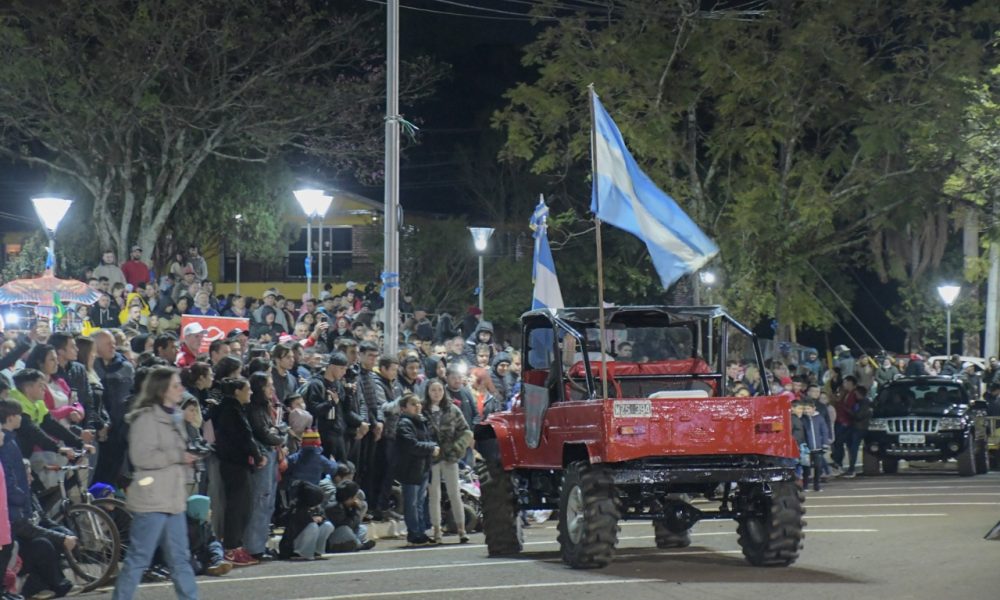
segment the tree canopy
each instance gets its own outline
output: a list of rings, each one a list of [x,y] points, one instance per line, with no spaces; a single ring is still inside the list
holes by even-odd
[[[874,3],[864,0],[768,2],[754,12],[704,12],[696,0],[608,2],[607,20],[595,24],[593,14],[564,17],[525,49],[524,63],[537,69],[537,80],[517,85],[507,93],[508,105],[494,115],[494,124],[508,136],[502,158],[529,162],[535,172],[586,183],[590,159],[587,84],[593,83],[641,166],[720,244],[725,302],[744,319],[775,316],[782,325],[831,326],[832,315],[815,301],[827,292],[819,277],[835,282],[846,265],[868,267],[867,243],[873,231],[921,226],[941,203],[942,185],[961,150],[956,136],[972,98],[969,82],[981,78],[1000,13],[994,2],[947,3],[943,2]],[[582,213],[585,201],[575,200],[576,211]],[[576,194],[586,197],[587,187],[579,185]],[[542,12],[559,10],[552,2]]]
[[[320,158],[335,172],[345,172],[367,180],[378,178],[382,153],[384,70],[378,30],[371,16],[335,8],[333,2],[298,0],[113,0],[106,2],[67,0],[51,3],[15,0],[0,17],[0,151],[63,175],[85,191],[90,200],[97,239],[123,256],[128,245],[138,241],[148,255],[188,188],[209,161],[216,159],[265,164],[281,153],[294,152]],[[423,59],[405,65],[400,95],[405,103],[430,93],[441,71]]]

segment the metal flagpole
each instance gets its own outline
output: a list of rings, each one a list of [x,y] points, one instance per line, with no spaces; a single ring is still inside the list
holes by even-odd
[[[321,216],[320,221],[320,226],[318,230],[319,239],[318,246],[318,255],[317,286],[318,294],[322,294],[323,288],[322,282],[323,276],[323,231],[325,218]]]
[[[312,297],[312,262],[311,255],[312,245],[311,247],[313,217],[309,214],[307,221],[307,245],[306,268],[307,296]]]
[[[601,352],[601,371],[602,393],[603,400],[608,398],[607,361],[605,342],[606,334],[604,299],[603,256],[602,246],[601,221],[595,212],[594,218],[596,237],[597,271],[598,287],[599,340]],[[596,126],[596,122],[594,110],[594,99],[596,94],[592,82],[588,87],[591,118],[592,122],[591,141],[592,173],[593,184],[597,189]],[[583,352],[588,351],[584,347]]]
[[[387,87],[385,169],[384,271],[383,275],[384,297],[383,317],[384,327],[384,341],[383,350],[386,355],[393,356],[397,354],[399,319],[398,301],[399,237],[397,224],[399,201],[399,147],[400,129],[398,109],[399,19],[399,0],[388,0],[386,4],[387,12]]]

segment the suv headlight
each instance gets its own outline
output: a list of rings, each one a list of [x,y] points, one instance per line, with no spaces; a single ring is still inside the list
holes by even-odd
[[[959,417],[946,417],[939,420],[939,431],[947,431],[962,430],[964,427],[963,419]]]
[[[868,431],[887,431],[888,427],[887,419],[874,418],[869,420],[869,424]]]

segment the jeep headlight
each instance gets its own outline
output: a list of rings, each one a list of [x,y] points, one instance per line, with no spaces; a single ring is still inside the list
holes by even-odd
[[[947,431],[962,430],[964,426],[962,418],[956,417],[946,417],[939,420],[939,431]]]
[[[869,424],[868,431],[887,431],[888,427],[887,419],[874,418],[869,420]]]

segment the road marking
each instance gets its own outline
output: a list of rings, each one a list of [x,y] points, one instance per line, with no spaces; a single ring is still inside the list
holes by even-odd
[[[929,490],[933,489],[956,490],[961,490],[968,489],[972,490],[979,489],[998,489],[998,484],[986,484],[982,485],[954,486],[937,486],[933,485],[923,486],[892,486],[876,487],[874,486],[861,488],[842,490],[843,491],[863,491],[904,490]]]
[[[1000,492],[972,492],[970,493],[959,493],[953,494],[947,493],[903,494],[866,494],[844,495],[822,495],[823,499],[844,499],[867,498],[910,498],[927,497],[950,496],[958,497],[975,496],[993,496],[1000,497]]]
[[[569,586],[614,585],[650,583],[663,583],[661,579],[648,579],[595,579],[584,581],[574,581],[522,584],[508,584],[493,586],[478,586],[412,590],[401,590],[385,592],[377,592],[337,595],[308,598],[296,598],[293,600],[346,600],[358,598],[393,597],[400,596],[429,595],[466,592],[482,592],[513,589],[536,589]]]
[[[850,504],[814,505],[807,505],[808,509],[829,508],[839,509],[848,508],[862,508],[873,507],[877,508],[894,507],[951,506],[986,506],[995,507],[1000,506],[1000,502],[928,502],[924,503],[872,503]]]
[[[811,520],[819,518],[823,519],[838,518],[900,518],[923,517],[943,517],[950,516],[946,513],[890,513],[886,514],[866,514],[844,515],[827,515],[823,516],[807,515],[807,520]],[[650,526],[652,522],[632,521],[621,523],[622,526]],[[717,535],[719,534],[694,533],[691,535]],[[715,522],[726,522],[723,520],[715,520]],[[810,508],[816,508],[813,506],[807,506]]]

